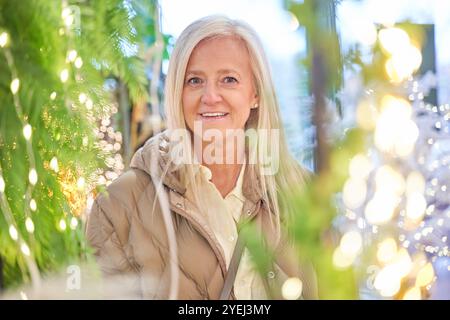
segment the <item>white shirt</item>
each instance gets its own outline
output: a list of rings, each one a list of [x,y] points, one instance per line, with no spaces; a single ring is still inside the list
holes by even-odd
[[[228,268],[237,240],[238,234],[236,225],[239,220],[245,200],[242,191],[243,176],[245,167],[245,163],[242,167],[234,189],[223,198],[216,186],[211,182],[212,174],[208,167],[201,165],[195,165],[195,180],[200,192],[201,198],[205,205],[207,210],[206,217],[210,227],[214,233],[224,252],[226,264]],[[251,260],[248,250],[245,249],[242,256],[234,284],[234,291],[236,298],[241,300],[254,299],[267,299],[262,281]],[[186,196],[191,202],[195,203],[195,198],[192,189],[187,186]]]

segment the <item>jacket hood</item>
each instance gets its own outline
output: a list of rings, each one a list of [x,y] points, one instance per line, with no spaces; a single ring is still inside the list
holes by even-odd
[[[178,168],[173,162],[170,162],[169,146],[170,141],[166,130],[148,139],[144,145],[136,151],[130,162],[130,167],[144,171],[151,176],[154,181],[160,181],[162,176],[162,183],[181,194],[185,194],[186,188],[182,183],[179,175]]]

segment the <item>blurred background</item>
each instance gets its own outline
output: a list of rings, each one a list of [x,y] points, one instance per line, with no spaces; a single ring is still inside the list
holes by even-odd
[[[299,212],[289,220],[290,233],[298,246],[299,258],[311,260],[318,274],[320,299],[450,299],[450,270],[448,244],[450,232],[450,132],[450,49],[446,36],[450,30],[450,1],[400,0],[394,1],[376,0],[282,0],[248,1],[166,0],[20,1],[0,0],[0,294],[14,298],[45,297],[49,298],[82,297],[80,286],[90,287],[79,273],[81,266],[95,264],[84,237],[86,217],[95,196],[126,170],[132,155],[146,140],[165,127],[163,88],[170,55],[177,38],[184,28],[198,18],[217,13],[244,20],[254,27],[262,39],[269,59],[290,149],[301,164],[316,173],[311,185],[287,195]],[[297,298],[301,289],[298,281],[291,281],[282,286],[285,299]]]

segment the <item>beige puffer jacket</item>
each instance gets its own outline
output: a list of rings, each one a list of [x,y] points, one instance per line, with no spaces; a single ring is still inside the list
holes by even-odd
[[[154,182],[162,181],[161,189],[169,202],[171,219],[175,230],[178,255],[178,292],[177,299],[218,299],[223,286],[227,269],[221,246],[206,222],[194,205],[183,196],[186,190],[180,181],[178,173],[174,165],[167,166],[169,153],[167,133],[163,132],[148,140],[146,144],[136,152],[131,162],[130,169],[108,186],[107,192],[97,197],[89,214],[86,233],[90,245],[94,248],[96,257],[105,279],[120,285],[121,294],[117,296],[125,298],[168,299],[171,283],[171,266],[168,239],[163,214],[158,200],[154,206],[156,194]],[[268,243],[272,244],[276,250],[276,262],[273,268],[267,275],[269,285],[279,293],[280,286],[288,277],[297,276],[303,280],[303,298],[310,299],[316,297],[316,288],[313,273],[299,266],[291,248],[285,241],[276,241],[279,237],[276,230],[271,228],[266,205],[261,196],[259,181],[250,178],[249,164],[244,171],[243,192],[246,199],[243,208],[243,214],[254,221],[259,230],[265,234]],[[157,161],[156,170],[151,170],[151,159]],[[167,173],[162,180],[160,178],[166,169]],[[230,298],[235,298],[233,291]]]

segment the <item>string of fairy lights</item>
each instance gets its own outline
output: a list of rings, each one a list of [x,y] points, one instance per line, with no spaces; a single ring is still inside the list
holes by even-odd
[[[30,249],[30,243],[35,244],[34,231],[34,224],[31,215],[31,211],[36,211],[37,205],[33,195],[34,188],[38,180],[31,136],[32,136],[32,128],[28,121],[28,116],[24,114],[19,95],[20,85],[20,79],[15,66],[14,58],[8,46],[10,40],[8,33],[5,31],[0,34],[0,46],[5,57],[12,77],[10,88],[13,98],[13,102],[17,116],[23,128],[23,134],[26,144],[26,151],[29,164],[29,171],[25,197],[24,209],[26,230],[29,234],[29,243],[21,233],[4,193],[6,187],[1,168],[0,169],[0,193],[2,205],[2,210],[9,226],[9,233],[11,237],[18,245],[27,265],[34,286],[38,286],[40,282],[40,277],[36,263]]]
[[[93,199],[96,186],[101,185],[108,185],[121,174],[124,168],[123,160],[120,154],[122,139],[122,135],[112,127],[112,117],[119,111],[115,104],[105,107],[102,113],[94,112],[94,103],[87,93],[80,93],[76,103],[68,99],[68,90],[66,85],[71,78],[70,74],[73,72],[76,81],[82,81],[80,72],[84,62],[74,47],[73,42],[75,24],[79,18],[79,8],[75,6],[69,6],[67,0],[62,0],[62,7],[61,18],[64,26],[59,29],[59,35],[67,38],[66,66],[59,72],[58,76],[63,86],[62,97],[66,106],[75,110],[80,106],[84,106],[87,119],[94,125],[100,124],[99,128],[95,128],[94,132],[97,139],[94,143],[102,155],[106,157],[107,170],[99,169],[87,179],[78,172],[71,172],[66,168],[61,167],[56,156],[45,162],[44,167],[54,172],[57,176],[62,190],[70,205],[70,214],[63,210],[61,219],[57,222],[57,228],[63,233],[69,228],[74,231],[79,225],[79,218],[84,219],[85,213]],[[14,58],[9,48],[13,41],[7,31],[1,31],[0,36],[0,49],[5,57],[12,77],[10,87],[17,116],[23,128],[22,132],[26,145],[26,150],[29,170],[24,203],[25,229],[28,233],[27,238],[22,234],[4,192],[9,187],[3,177],[3,171],[0,164],[0,205],[5,219],[9,226],[9,235],[16,244],[26,263],[34,287],[40,287],[41,277],[33,253],[33,249],[36,241],[34,237],[35,227],[33,215],[38,208],[38,202],[34,197],[34,189],[39,179],[33,147],[33,128],[28,121],[28,117],[23,111],[20,99],[21,79],[15,67]],[[59,93],[55,91],[50,94],[50,101],[54,101]],[[90,140],[86,135],[82,140],[83,146],[87,146]]]
[[[378,32],[378,40],[386,57],[385,70],[396,90],[366,90],[364,97],[359,103],[356,116],[357,124],[368,132],[374,145],[365,153],[357,154],[351,160],[349,166],[349,177],[343,188],[342,197],[345,208],[343,234],[333,256],[334,265],[339,268],[346,268],[350,266],[369,266],[366,271],[370,274],[364,287],[375,291],[380,297],[399,299],[427,299],[430,290],[437,279],[433,265],[437,258],[449,256],[447,235],[435,233],[449,224],[450,212],[444,212],[449,203],[446,183],[450,177],[448,171],[450,160],[450,151],[436,155],[432,147],[449,136],[450,105],[432,106],[424,102],[424,95],[417,80],[412,75],[420,67],[422,59],[420,51],[404,30],[396,27],[385,27]],[[422,244],[426,237],[429,244]]]

